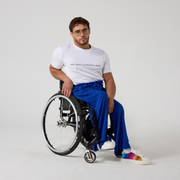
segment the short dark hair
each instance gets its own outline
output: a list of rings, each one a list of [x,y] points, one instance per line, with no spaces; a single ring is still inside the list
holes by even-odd
[[[90,23],[85,19],[81,17],[74,17],[76,18],[72,19],[69,25],[69,29],[72,33],[73,32],[73,28],[77,25],[80,24],[87,25],[87,26],[89,30]]]

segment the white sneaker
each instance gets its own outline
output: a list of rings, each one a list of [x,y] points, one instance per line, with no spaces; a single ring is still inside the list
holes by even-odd
[[[121,162],[136,164],[147,165],[145,164],[150,164],[150,160],[146,157],[143,156],[139,151],[132,149],[131,148],[131,152],[127,154],[123,153],[122,152],[121,158]]]
[[[111,141],[109,140],[107,141],[102,145],[101,150],[110,150],[115,148],[115,144],[114,141]]]

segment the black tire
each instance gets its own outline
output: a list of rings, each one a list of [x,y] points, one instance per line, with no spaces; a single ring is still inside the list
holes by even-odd
[[[79,143],[81,139],[83,128],[83,122],[81,114],[81,108],[79,103],[75,97],[71,95],[70,98],[65,97],[61,92],[59,92],[55,94],[48,100],[43,113],[42,123],[43,129],[43,135],[45,139],[45,141],[49,149],[56,154],[61,155],[65,155],[69,154],[75,150]]]

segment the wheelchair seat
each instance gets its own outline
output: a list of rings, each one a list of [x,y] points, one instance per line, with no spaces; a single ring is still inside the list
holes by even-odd
[[[90,107],[88,107],[86,102],[83,101],[76,98],[72,95],[68,98],[61,92],[63,84],[63,81],[60,81],[59,84],[60,85],[58,93],[55,94],[48,100],[43,113],[42,123],[43,131],[43,135],[46,143],[49,149],[56,154],[61,155],[65,155],[69,154],[75,150],[80,142],[85,146],[86,150],[84,157],[85,161],[89,163],[93,163],[97,157],[93,151],[93,144],[99,144],[98,137],[99,139],[98,126],[97,121],[94,110]],[[112,127],[110,127],[107,132],[110,137],[114,139]],[[91,118],[89,117],[91,112]]]

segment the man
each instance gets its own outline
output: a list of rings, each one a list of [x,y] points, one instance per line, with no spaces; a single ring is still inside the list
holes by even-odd
[[[98,123],[98,127],[100,136],[99,141],[99,147],[102,149],[110,149],[114,148],[114,152],[116,156],[120,157],[122,162],[126,162],[140,164],[148,164],[150,163],[149,159],[145,157],[137,151],[132,149],[129,144],[129,141],[127,135],[124,118],[124,111],[122,105],[114,99],[116,88],[110,66],[109,59],[106,53],[102,50],[94,47],[89,44],[89,38],[91,30],[89,26],[89,22],[85,19],[81,17],[75,17],[70,23],[69,27],[73,42],[69,44],[61,46],[55,49],[53,53],[52,63],[50,66],[50,71],[53,77],[64,82],[62,89],[62,93],[68,98],[72,94],[79,99],[87,102],[87,105],[93,108],[95,112]],[[108,114],[110,114],[113,122],[113,127],[115,138],[115,148],[112,140],[106,134],[107,130]],[[103,88],[103,80],[105,83],[105,88]],[[98,150],[96,146],[94,150]]]

